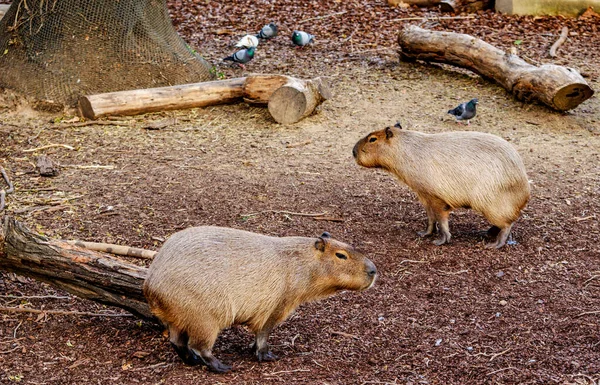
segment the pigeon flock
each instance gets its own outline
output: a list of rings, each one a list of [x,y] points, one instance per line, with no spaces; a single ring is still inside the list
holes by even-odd
[[[241,38],[234,46],[240,49],[231,55],[222,59],[225,61],[230,61],[245,69],[244,65],[253,59],[260,40],[268,40],[278,36],[278,28],[276,24],[272,22],[263,26],[258,33],[254,35],[248,34]],[[467,102],[462,103],[453,109],[448,110],[448,114],[453,115],[458,123],[465,120],[469,126],[471,121],[476,115],[476,106],[479,100],[475,98]],[[291,36],[292,44],[298,48],[304,47],[314,42],[315,36],[304,31],[294,30]]]
[[[271,23],[264,25],[256,35],[251,35],[249,34],[241,38],[235,47],[242,48],[229,56],[222,59],[225,61],[231,61],[236,64],[245,69],[244,65],[253,59],[255,51],[259,44],[259,40],[268,40],[278,35],[278,26],[272,22]],[[290,39],[297,48],[302,47],[314,42],[315,36],[306,32],[294,30]]]

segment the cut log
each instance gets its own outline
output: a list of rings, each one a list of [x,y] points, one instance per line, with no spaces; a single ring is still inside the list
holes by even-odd
[[[151,313],[142,292],[142,285],[147,273],[147,269],[111,256],[75,246],[63,241],[53,240],[31,232],[22,224],[6,216],[3,224],[0,224],[0,269],[36,279],[71,293],[79,297],[122,308],[142,318],[157,322]]]
[[[487,79],[495,80],[518,99],[527,102],[537,100],[558,111],[564,111],[572,109],[591,97],[594,92],[583,78],[576,70],[561,66],[548,64],[537,67],[526,62],[514,54],[509,54],[481,40],[469,35],[449,32],[436,32],[413,26],[407,26],[400,32],[398,40],[401,48],[401,58],[405,60],[419,60],[449,64],[468,69]]]
[[[244,100],[251,103],[262,104],[268,104],[272,95],[280,88],[292,83],[297,85],[307,100],[306,105],[301,114],[296,114],[298,120],[292,121],[286,120],[286,123],[294,123],[311,114],[319,104],[331,97],[330,91],[320,78],[309,80],[303,80],[281,75],[269,75],[256,74],[246,77],[217,81],[148,89],[115,92],[95,95],[82,96],[79,101],[79,108],[81,115],[88,119],[94,120],[107,115],[131,115],[159,111],[199,107],[236,102]],[[289,102],[295,106],[299,102],[295,99]],[[279,122],[279,115],[273,118]]]
[[[318,105],[331,97],[328,87],[319,78],[312,81],[306,81],[291,78],[286,84],[274,91],[269,100],[268,105],[268,109],[271,115],[278,123],[285,124],[289,124],[294,123],[311,114]]]

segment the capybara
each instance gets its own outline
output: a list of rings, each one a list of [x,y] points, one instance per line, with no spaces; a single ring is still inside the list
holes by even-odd
[[[272,329],[287,318],[300,304],[328,296],[340,290],[366,290],[374,284],[377,272],[375,265],[362,254],[349,245],[333,239],[327,232],[317,238],[297,237],[274,237],[228,228],[205,226],[188,228],[172,235],[159,250],[150,266],[143,290],[152,311],[168,329],[172,346],[184,362],[191,365],[204,364],[214,372],[225,372],[232,369],[213,356],[212,348],[221,330],[235,324],[244,324],[256,335],[253,348],[259,361],[271,361],[278,358],[269,350],[267,339]]]
[[[433,242],[438,246],[449,241],[451,237],[448,222],[450,211],[459,208],[470,208],[483,214],[492,225],[487,234],[496,235],[496,241],[487,246],[498,248],[504,246],[514,223],[529,200],[530,190],[525,168],[517,151],[506,140],[491,134],[478,132],[462,131],[431,134],[405,130],[398,123],[393,127],[388,127],[382,130],[373,132],[357,142],[353,149],[353,156],[358,164],[368,168],[381,168],[393,174],[415,192],[420,202],[424,205],[428,218],[427,230],[417,233],[422,236],[430,236],[439,225],[440,237]]]

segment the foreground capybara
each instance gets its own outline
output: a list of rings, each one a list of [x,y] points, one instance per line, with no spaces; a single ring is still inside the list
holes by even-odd
[[[212,355],[212,348],[221,330],[235,324],[245,324],[256,336],[253,348],[259,361],[271,361],[278,358],[269,350],[267,339],[272,329],[287,318],[300,304],[331,295],[340,290],[366,290],[374,284],[377,272],[375,265],[351,246],[333,239],[326,232],[317,238],[295,237],[274,237],[227,228],[205,226],[189,228],[172,235],[159,250],[150,266],[143,290],[152,311],[168,329],[172,345],[184,362],[191,365],[204,363],[212,371],[225,372],[231,369]]]
[[[388,127],[382,130],[373,132],[357,142],[353,149],[353,156],[359,165],[370,168],[381,168],[393,174],[412,189],[426,209],[428,220],[427,230],[417,233],[422,236],[431,235],[439,225],[440,237],[433,242],[438,246],[449,241],[451,237],[448,222],[448,218],[451,211],[458,208],[470,208],[483,214],[493,226],[487,231],[491,235],[497,235],[496,241],[487,246],[498,248],[504,246],[514,223],[529,200],[530,192],[528,180],[524,166],[518,153],[506,140],[492,134],[465,131],[430,134],[402,129],[398,122],[394,127]]]

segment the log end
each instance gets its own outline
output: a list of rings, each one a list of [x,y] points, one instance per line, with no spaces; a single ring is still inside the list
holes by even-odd
[[[268,103],[268,109],[272,117],[280,124],[292,124],[298,122],[306,113],[308,101],[304,92],[296,87],[290,86],[283,86],[276,90],[271,96]]]
[[[591,97],[595,93],[587,83],[571,83],[559,89],[555,94],[553,99],[553,103],[556,109],[560,111],[565,111],[573,109]]]
[[[94,110],[90,101],[87,96],[81,96],[78,101],[78,108],[80,115],[81,116],[87,119],[91,120],[95,120],[96,118],[94,111]]]

